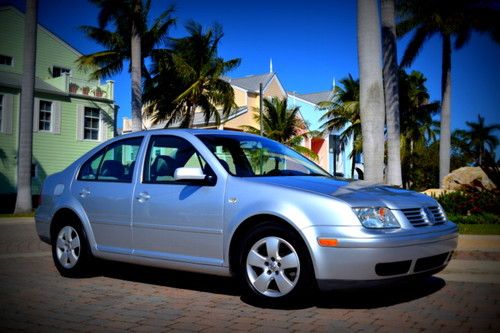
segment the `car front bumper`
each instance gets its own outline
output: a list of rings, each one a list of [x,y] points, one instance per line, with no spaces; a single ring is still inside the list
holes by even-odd
[[[321,289],[331,289],[378,284],[423,275],[432,275],[445,268],[451,258],[453,252],[457,246],[458,238],[458,230],[455,224],[448,222],[442,225],[422,228],[415,230],[403,230],[391,231],[369,230],[362,227],[312,227],[302,230],[309,244],[316,278]],[[318,238],[337,239],[337,245],[332,247],[326,247],[318,245]]]

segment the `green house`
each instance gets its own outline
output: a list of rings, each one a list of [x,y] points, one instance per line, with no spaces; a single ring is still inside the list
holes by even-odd
[[[42,26],[38,24],[37,40],[35,95],[33,115],[33,159],[32,172],[33,194],[39,194],[42,182],[47,175],[60,171],[85,152],[114,135],[117,107],[114,102],[114,81],[101,82],[89,80],[88,75],[80,71],[75,62],[82,54]],[[14,196],[16,190],[18,133],[21,86],[23,67],[24,14],[13,6],[0,7],[0,207],[5,206],[6,198]]]

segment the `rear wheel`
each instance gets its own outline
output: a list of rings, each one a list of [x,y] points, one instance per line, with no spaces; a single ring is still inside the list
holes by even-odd
[[[245,289],[249,296],[261,300],[280,302],[291,299],[303,294],[306,289],[312,287],[312,267],[307,249],[301,239],[292,232],[282,226],[273,224],[264,224],[249,233],[243,242],[243,248],[241,252],[240,269],[239,275]]]
[[[90,263],[92,259],[92,255],[89,248],[87,238],[81,224],[74,218],[69,218],[67,220],[57,223],[52,236],[52,254],[55,265],[61,275],[69,277],[81,277],[86,275],[89,273]]]

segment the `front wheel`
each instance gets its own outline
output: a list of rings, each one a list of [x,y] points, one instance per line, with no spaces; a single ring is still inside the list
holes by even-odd
[[[312,287],[311,278],[313,272],[307,249],[300,238],[293,233],[279,225],[268,224],[258,227],[245,238],[240,263],[240,277],[246,290],[251,296],[261,300],[270,300],[279,302],[300,296],[307,288]]]

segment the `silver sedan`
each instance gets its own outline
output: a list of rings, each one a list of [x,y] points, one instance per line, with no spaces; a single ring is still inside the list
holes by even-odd
[[[411,277],[431,275],[446,267],[457,244],[457,226],[447,219],[442,207],[432,198],[418,193],[381,185],[335,178],[307,159],[285,146],[262,137],[238,132],[210,130],[160,130],[135,133],[114,138],[90,151],[61,172],[47,177],[42,188],[42,202],[35,215],[38,234],[42,240],[52,244],[54,263],[63,276],[79,276],[92,268],[92,258],[99,258],[225,276],[235,275],[241,282],[246,293],[260,300],[282,301],[297,297],[317,286],[326,289],[373,284]]]

